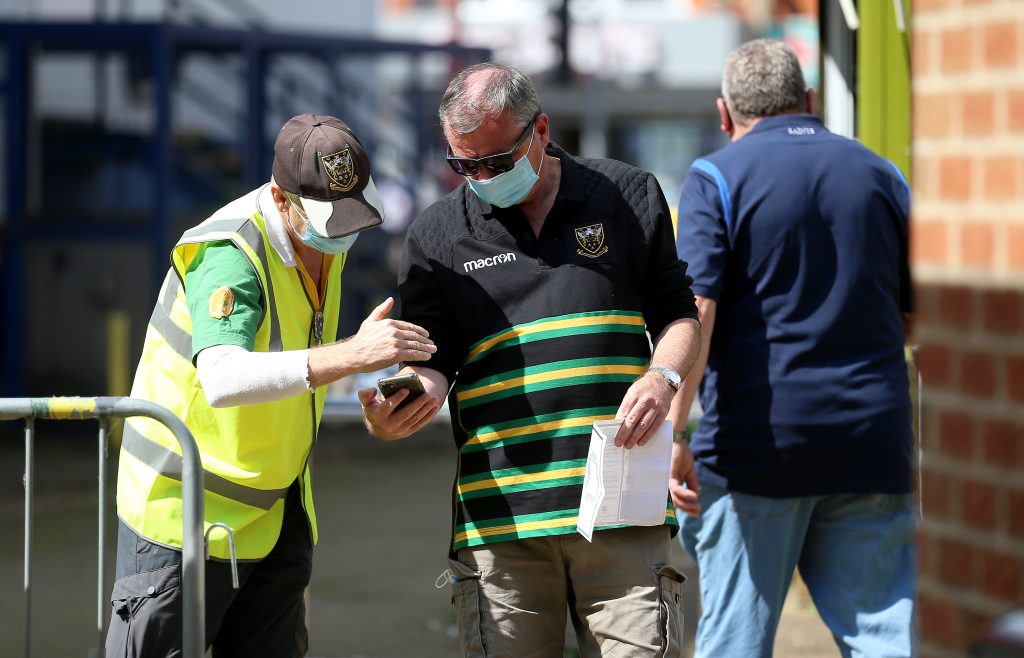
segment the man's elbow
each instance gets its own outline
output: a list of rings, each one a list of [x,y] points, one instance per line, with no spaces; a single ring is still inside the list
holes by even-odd
[[[208,405],[213,408],[226,408],[232,406],[232,402],[229,396],[223,395],[213,392],[208,391],[204,388],[203,392],[205,396]]]

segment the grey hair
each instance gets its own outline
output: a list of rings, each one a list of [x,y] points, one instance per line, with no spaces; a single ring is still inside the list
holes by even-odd
[[[743,44],[731,52],[725,63],[722,85],[722,95],[734,121],[744,125],[751,119],[770,116],[801,109],[806,99],[806,85],[797,55],[791,47],[780,41],[771,39],[757,39]]]
[[[485,62],[466,67],[452,79],[443,95],[439,110],[439,116],[442,128],[457,135],[463,135],[473,132],[485,121],[501,114],[507,110],[519,125],[526,126],[541,110],[536,90],[530,78],[516,68],[503,63]]]

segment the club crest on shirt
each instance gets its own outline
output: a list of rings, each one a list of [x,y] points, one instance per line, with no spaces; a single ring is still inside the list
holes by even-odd
[[[215,290],[210,296],[208,310],[211,318],[219,319],[227,317],[232,313],[234,302],[234,294],[230,287],[223,285]]]
[[[577,254],[592,258],[596,258],[608,252],[609,248],[604,244],[605,240],[605,234],[603,224],[595,224],[583,227],[575,228],[574,232],[577,241],[582,248],[577,250]]]
[[[325,171],[331,180],[330,189],[340,192],[347,192],[355,186],[359,179],[354,170],[354,165],[351,153],[348,146],[338,152],[321,156],[321,161]]]

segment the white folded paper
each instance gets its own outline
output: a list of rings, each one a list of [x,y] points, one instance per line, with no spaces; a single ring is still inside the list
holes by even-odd
[[[672,424],[666,420],[643,446],[636,446],[629,450],[616,446],[613,442],[622,420],[606,420],[593,423],[591,440],[581,498],[577,531],[591,542],[594,527],[619,525],[644,526],[659,525],[665,522],[669,473],[672,445]]]

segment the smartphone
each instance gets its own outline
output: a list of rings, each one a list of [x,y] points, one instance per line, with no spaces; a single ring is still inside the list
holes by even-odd
[[[377,384],[382,395],[386,398],[390,397],[399,390],[404,388],[409,390],[409,395],[396,408],[400,408],[426,392],[419,375],[415,373],[405,374],[382,378],[378,379]]]

